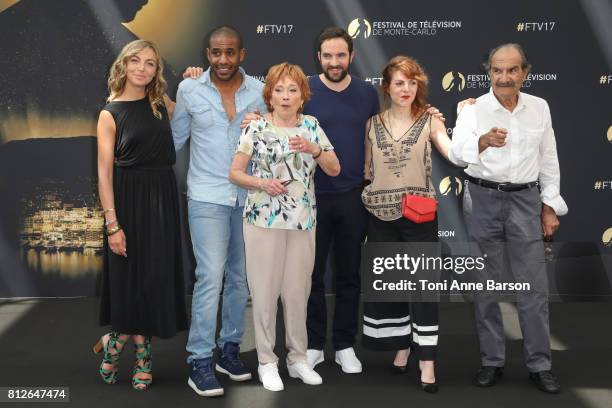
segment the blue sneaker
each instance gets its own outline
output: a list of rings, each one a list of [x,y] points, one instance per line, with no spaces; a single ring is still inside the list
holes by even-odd
[[[229,375],[230,379],[236,381],[244,381],[251,380],[252,376],[250,371],[241,361],[239,357],[239,345],[232,342],[228,342],[223,345],[222,356],[217,363],[215,367],[216,371],[224,374]]]
[[[212,365],[212,357],[201,359],[195,359],[191,362],[192,370],[187,384],[199,395],[209,397],[221,396],[224,394],[224,390],[217,380]]]

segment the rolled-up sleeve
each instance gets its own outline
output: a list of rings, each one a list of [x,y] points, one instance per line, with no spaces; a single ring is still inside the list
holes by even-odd
[[[186,142],[190,136],[191,128],[191,117],[189,113],[187,102],[184,94],[184,90],[179,86],[177,94],[175,110],[172,119],[171,124],[173,139],[176,151],[180,150]]]
[[[541,188],[541,198],[543,203],[551,207],[557,215],[564,215],[568,212],[568,208],[564,200],[560,194],[560,171],[555,138],[551,120],[550,112],[547,102],[544,107],[544,133],[539,148],[540,167],[539,180]]]

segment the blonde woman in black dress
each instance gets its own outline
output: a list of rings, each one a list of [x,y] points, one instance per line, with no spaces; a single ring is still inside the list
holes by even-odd
[[[163,69],[162,61],[155,45],[148,41],[138,40],[126,45],[112,65],[108,83],[110,93],[109,102],[100,113],[97,127],[99,194],[105,217],[106,235],[100,317],[100,325],[111,325],[111,332],[104,335],[94,347],[96,353],[103,351],[104,355],[99,371],[104,382],[111,384],[116,383],[119,357],[127,340],[131,337],[135,345],[136,359],[132,373],[132,387],[138,390],[147,389],[152,382],[151,337],[169,338],[187,327],[184,299],[178,205],[175,176],[172,167],[175,161],[175,153],[169,122],[173,104],[165,95],[166,83],[162,75]]]

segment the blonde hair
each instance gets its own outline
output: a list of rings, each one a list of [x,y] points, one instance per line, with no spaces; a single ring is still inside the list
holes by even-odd
[[[287,77],[295,81],[299,88],[303,99],[303,103],[297,112],[302,112],[304,104],[310,100],[311,94],[308,79],[301,68],[298,65],[285,62],[273,66],[269,69],[266,78],[263,93],[263,98],[269,112],[272,112],[274,109],[270,103],[273,89],[279,81],[285,77]]]
[[[160,53],[154,43],[146,40],[135,40],[125,45],[111,66],[108,82],[109,96],[107,99],[108,103],[124,93],[127,75],[126,70],[128,60],[146,48],[152,49],[156,56],[156,72],[151,82],[146,86],[145,91],[149,101],[155,117],[161,119],[162,115],[158,108],[165,105],[163,98],[167,88],[167,84],[163,76],[163,63],[160,57]]]

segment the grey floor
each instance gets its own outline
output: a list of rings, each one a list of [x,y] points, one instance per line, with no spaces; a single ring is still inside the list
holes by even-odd
[[[130,374],[132,361],[131,346],[122,357],[118,384],[110,386],[102,383],[97,372],[100,358],[91,353],[91,346],[104,331],[96,325],[98,299],[91,298],[6,301],[0,302],[0,386],[70,386],[71,403],[17,404],[0,403],[0,406],[13,406],[136,407],[184,407],[188,406],[227,407],[403,407],[460,407],[612,407],[612,303],[551,303],[551,323],[554,372],[558,375],[563,387],[561,395],[547,395],[536,390],[529,382],[522,361],[520,330],[512,305],[504,304],[504,317],[508,339],[506,372],[502,382],[494,388],[479,389],[470,385],[471,377],[480,364],[470,304],[444,303],[440,305],[441,330],[437,376],[441,389],[438,395],[427,395],[419,389],[414,365],[408,375],[392,376],[387,372],[393,354],[372,352],[356,347],[364,366],[364,373],[360,375],[344,375],[333,362],[333,351],[328,346],[327,361],[316,368],[325,380],[322,386],[308,386],[287,377],[286,368],[281,364],[281,371],[285,384],[285,392],[274,393],[264,390],[258,382],[234,383],[222,377],[226,397],[209,400],[198,396],[187,386],[188,367],[185,363],[186,332],[170,340],[154,340],[154,385],[148,392],[136,392],[130,388]],[[255,369],[257,362],[253,346],[253,335],[248,308],[242,358],[251,367]],[[277,351],[284,362],[282,329],[278,329]],[[330,310],[333,305],[333,297],[329,297]]]

